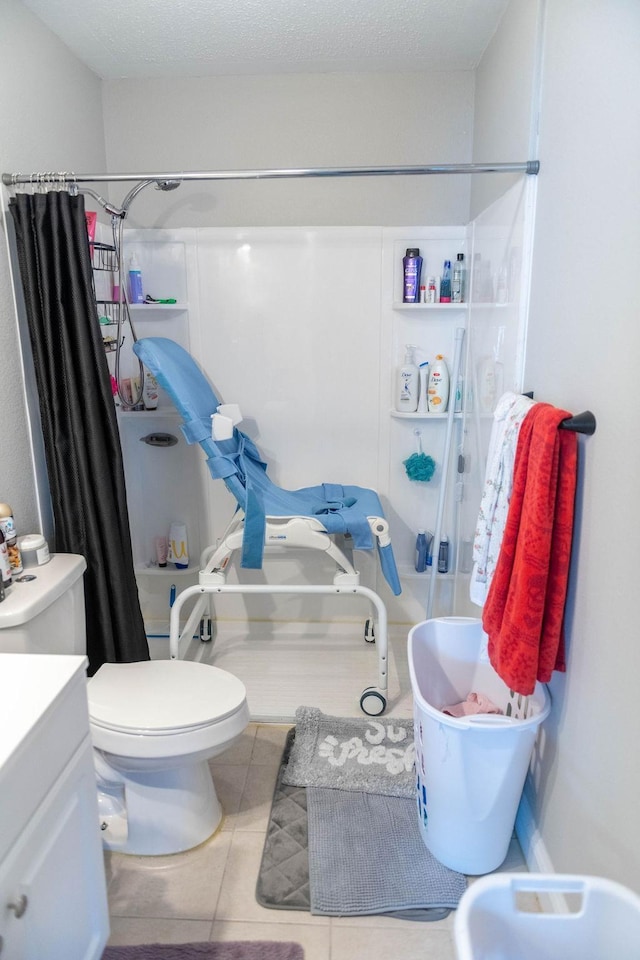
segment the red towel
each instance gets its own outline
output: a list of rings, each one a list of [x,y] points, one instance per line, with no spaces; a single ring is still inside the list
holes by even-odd
[[[537,403],[531,409],[521,425],[514,468],[513,489],[500,553],[483,612],[483,626],[489,638],[488,652],[493,667],[510,689],[527,696],[533,693],[536,681],[549,682],[553,670],[565,671],[563,620],[570,563],[577,465],[577,437],[574,432],[558,430],[559,423],[572,414],[547,404]]]

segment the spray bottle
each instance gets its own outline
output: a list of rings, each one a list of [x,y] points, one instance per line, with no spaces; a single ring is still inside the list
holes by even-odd
[[[419,370],[416,364],[414,355],[415,345],[407,344],[404,362],[398,371],[398,375],[396,399],[396,407],[398,411],[408,413],[415,413],[418,407],[419,385]]]

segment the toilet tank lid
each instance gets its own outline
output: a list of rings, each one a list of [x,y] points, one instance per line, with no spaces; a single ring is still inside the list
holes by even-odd
[[[87,565],[84,557],[79,554],[52,554],[48,562],[38,566],[26,568],[25,572],[7,589],[5,599],[0,605],[0,630],[22,625],[33,619],[48,608],[78,581],[82,577]]]

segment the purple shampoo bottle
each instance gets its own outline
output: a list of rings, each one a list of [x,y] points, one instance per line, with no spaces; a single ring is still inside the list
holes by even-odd
[[[408,248],[403,259],[403,303],[418,303],[419,299],[420,283],[423,259],[418,248]]]

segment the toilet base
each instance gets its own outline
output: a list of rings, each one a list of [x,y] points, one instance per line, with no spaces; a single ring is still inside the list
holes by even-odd
[[[98,774],[98,792],[109,798],[119,786],[123,791],[123,801],[112,818],[105,818],[102,836],[104,848],[123,853],[145,855],[165,855],[186,851],[207,840],[216,830],[222,820],[222,810],[217,796],[207,760],[159,770],[123,770],[118,768],[116,758],[101,751],[95,751]]]

